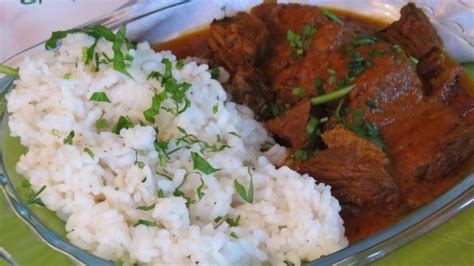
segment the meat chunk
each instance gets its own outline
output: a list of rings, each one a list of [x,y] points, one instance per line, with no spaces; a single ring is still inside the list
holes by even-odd
[[[306,126],[310,116],[310,111],[311,105],[309,101],[303,101],[290,109],[282,116],[274,118],[266,122],[265,127],[272,133],[279,138],[287,142],[293,148],[300,148],[304,146],[307,142]]]
[[[272,42],[269,52],[269,57],[265,64],[262,68],[268,80],[273,80],[276,75],[280,75],[280,71],[284,72],[286,68],[290,67],[294,68],[289,72],[305,67],[309,69],[315,67],[322,70],[322,67],[317,67],[321,63],[326,61],[325,55],[337,49],[342,45],[343,37],[343,27],[326,18],[322,12],[318,7],[307,5],[294,4],[282,5],[270,3],[264,3],[253,8],[251,13],[260,18],[269,30]],[[304,25],[314,27],[317,31],[309,40],[309,45],[305,47],[303,56],[299,58],[294,58],[292,49],[287,38],[287,33],[290,30],[302,36],[304,32]],[[286,98],[287,94],[283,98],[289,99],[288,103],[295,104],[299,99],[292,99],[295,97]],[[272,87],[276,92],[280,92],[279,88]],[[310,56],[313,57],[307,62],[305,58]],[[311,90],[313,86],[306,89]],[[281,75],[287,75],[283,72]]]
[[[230,84],[227,88],[232,96],[233,100],[241,104],[245,104],[257,113],[273,98],[272,90],[267,86],[261,71],[255,67],[263,60],[268,49],[268,40],[269,34],[264,24],[257,18],[247,13],[239,12],[234,16],[215,21],[211,24],[208,45],[212,52],[215,60],[217,64],[222,64],[230,73],[232,77]],[[262,118],[267,118],[264,114]]]
[[[253,68],[259,62],[264,58],[267,50],[269,33],[264,24],[256,17],[244,12],[239,12],[234,16],[224,18],[220,20],[216,20],[211,23],[210,30],[211,33],[208,42],[209,47],[213,53],[215,59],[218,63],[223,65],[232,75],[239,69]]]
[[[439,48],[434,48],[433,50],[421,58],[417,67],[417,71],[420,77],[424,82],[425,94],[430,97],[435,97],[447,102],[451,99],[457,87],[457,79],[463,70],[458,64],[447,57]]]
[[[239,70],[234,76],[230,86],[227,86],[228,92],[232,95],[232,100],[240,104],[245,104],[253,110],[263,119],[271,117],[270,113],[264,110],[268,103],[272,101],[274,95],[272,89],[266,85],[264,78],[260,70],[253,68]]]
[[[430,52],[435,47],[439,48],[443,47],[442,41],[435,29],[421,9],[417,8],[415,4],[409,3],[401,9],[401,16],[399,20],[393,23],[387,28],[382,31],[378,34],[391,43],[400,45],[409,54],[419,59]]]
[[[318,152],[314,156],[307,160],[297,162],[295,167],[302,173],[307,173],[315,177],[319,181],[331,185],[334,194],[342,203],[354,205],[360,207],[368,207],[383,204],[388,209],[395,208],[399,202],[399,195],[398,188],[390,175],[387,171],[387,167],[389,162],[383,151],[369,141],[358,137],[348,130],[341,127],[337,127],[323,134],[323,138],[329,148]]]
[[[371,142],[367,139],[359,137],[347,129],[340,125],[336,125],[335,127],[327,131],[322,134],[322,138],[325,144],[330,148],[336,148],[352,146],[357,153],[359,157],[368,157],[373,159],[379,163],[384,166],[388,166],[389,161],[385,153],[377,146]]]
[[[390,153],[396,171],[401,180],[409,178],[437,179],[445,176],[462,162],[474,154],[474,125],[466,123],[453,112],[450,108],[435,102],[427,102],[419,104],[417,108],[413,110],[410,116],[405,119],[391,125],[386,128],[384,138],[386,146]]]

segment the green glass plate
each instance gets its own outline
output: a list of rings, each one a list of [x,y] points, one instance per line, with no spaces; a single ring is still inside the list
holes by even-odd
[[[474,265],[474,207],[470,207],[440,226],[414,241],[379,260],[373,264],[377,265]],[[0,247],[12,256],[19,265],[75,265],[70,258],[52,249],[38,238],[8,207],[2,195],[0,199]],[[16,163],[21,154],[26,153],[26,149],[20,143],[18,138],[6,137],[3,141],[3,146],[8,155],[4,158],[6,167],[9,171],[11,180],[15,182],[19,194],[24,198],[27,191],[19,184],[25,179],[14,171]],[[32,206],[32,210],[46,226],[59,235],[65,237],[64,223],[57,218],[55,213],[44,208]],[[468,63],[464,67],[474,81],[474,63]],[[0,248],[0,265],[9,265],[2,258]],[[8,128],[4,128],[2,134],[9,136]]]

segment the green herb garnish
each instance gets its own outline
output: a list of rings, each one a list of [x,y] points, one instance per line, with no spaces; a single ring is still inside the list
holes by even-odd
[[[156,192],[158,198],[164,198],[165,197],[164,192],[161,188],[157,190],[157,194]]]
[[[156,116],[160,111],[163,101],[167,99],[167,92],[165,91],[158,94],[155,94],[152,98],[152,103],[151,107],[144,111],[143,113],[146,120],[152,123],[155,123],[155,119],[154,116]]]
[[[218,67],[214,67],[216,68],[213,68],[210,70],[211,78],[217,80],[219,79],[220,75],[220,69]]]
[[[111,103],[111,102],[106,93],[104,92],[94,92],[91,96],[89,100],[92,101],[102,102],[106,102]]]
[[[324,95],[326,93],[323,87],[323,82],[321,78],[320,77],[316,77],[314,80],[314,84],[316,89],[318,93],[318,95]]]
[[[74,131],[70,131],[70,132],[67,137],[63,140],[63,144],[73,145],[71,144],[73,144],[73,140],[75,133]]]
[[[356,47],[364,45],[372,44],[380,40],[377,37],[373,36],[365,36],[363,37],[357,37],[352,40],[352,46]]]
[[[231,231],[230,236],[236,239],[239,239],[238,235],[234,232],[232,232]]]
[[[97,120],[95,124],[96,128],[98,129],[102,129],[107,127],[108,125],[108,123],[106,119],[102,118],[101,118]]]
[[[410,56],[409,59],[410,64],[413,64],[411,65],[416,66],[418,63],[419,62],[418,59],[414,58],[416,57]]]
[[[302,96],[305,92],[305,88],[301,87],[296,87],[292,89],[292,95],[297,96]]]
[[[178,69],[182,69],[184,66],[185,61],[184,59],[180,59],[176,61],[176,68]]]
[[[139,210],[148,211],[154,209],[155,205],[157,204],[155,203],[152,204],[147,206],[140,206],[136,208]]]
[[[214,220],[215,223],[219,223],[221,220],[222,222],[223,216],[217,216]]]
[[[314,105],[318,105],[333,101],[342,97],[348,94],[354,87],[354,85],[352,85],[335,91],[334,91],[330,93],[314,97],[311,99],[311,103]]]
[[[198,186],[196,190],[198,198],[199,202],[205,194],[206,193],[202,192],[202,190],[205,184],[201,176],[200,180],[201,182],[200,186]]]
[[[72,75],[72,73],[66,73],[65,75],[64,73],[63,79],[67,79],[66,80],[70,79],[70,78]]]
[[[177,188],[176,188],[174,192],[173,193],[174,196],[179,197],[183,197],[186,201],[186,203],[185,203],[187,207],[188,207],[196,201],[188,197],[183,193],[185,192],[183,192]]]
[[[213,106],[212,110],[213,114],[216,114],[218,111],[218,103],[217,103]]]
[[[91,151],[93,150],[90,150],[87,146],[84,150],[84,152],[88,154],[93,160],[95,156],[95,154]]]
[[[124,56],[121,49],[123,44],[127,42],[125,35],[126,35],[126,25],[122,25],[119,29],[115,36],[115,38],[113,42],[112,48],[114,52],[113,64],[113,68],[117,71],[122,73],[131,78],[133,78],[132,77],[126,69],[126,66],[124,60]]]
[[[120,131],[125,128],[126,129],[130,128],[134,126],[132,121],[131,120],[128,116],[120,116],[118,121],[114,127],[113,126],[112,132],[116,134],[120,134]]]
[[[293,155],[293,156],[295,160],[305,160],[309,158],[312,151],[301,149],[298,150],[297,149]]]
[[[150,227],[158,227],[158,223],[155,221],[153,221],[140,219],[139,220],[135,225],[134,223],[133,227],[137,227],[139,225],[144,225]]]
[[[8,66],[0,64],[0,73],[3,73],[7,75],[11,76],[15,78],[19,78],[19,70],[14,68],[12,68]]]
[[[301,35],[291,30],[288,30],[287,35],[287,39],[291,48],[292,48],[293,52],[293,58],[298,59],[305,51],[311,47],[312,43],[312,38],[311,38],[317,31],[317,29],[309,25],[305,24],[304,27],[303,35]]]
[[[376,109],[378,108],[378,104],[377,102],[373,100],[367,99],[365,102],[365,103],[368,107],[372,109]]]
[[[340,18],[328,10],[326,9],[322,9],[322,11],[324,15],[325,16],[329,19],[340,25],[343,25],[344,23]]]
[[[234,182],[234,186],[237,192],[245,201],[249,203],[253,203],[254,195],[253,180],[253,176],[250,171],[250,169],[249,168],[250,182],[249,187],[247,191],[244,186],[235,179]]]
[[[34,191],[30,191],[27,195],[26,203],[27,205],[31,205],[35,204],[41,206],[45,206],[41,199],[37,197],[45,190],[46,186],[47,185],[45,185],[41,187],[41,188],[38,192],[34,193]]]
[[[195,152],[191,152],[191,156],[193,163],[193,168],[194,170],[198,170],[206,174],[212,174],[222,169],[217,169],[212,167],[206,160],[197,153]]]
[[[230,217],[227,218],[226,221],[230,227],[235,227],[239,226],[239,222],[240,222],[241,215],[238,215],[235,219]]]
[[[238,133],[232,131],[228,132],[228,133],[237,137],[241,138],[241,137]]]

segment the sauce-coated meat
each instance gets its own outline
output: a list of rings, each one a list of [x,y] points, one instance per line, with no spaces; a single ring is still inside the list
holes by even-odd
[[[341,21],[320,8],[308,5],[264,3],[253,8],[248,14],[241,12],[234,16],[214,21],[206,38],[197,40],[196,51],[186,48],[190,55],[206,55],[213,66],[223,66],[231,73],[231,81],[224,85],[234,101],[248,105],[280,144],[288,146],[290,155],[286,160],[287,165],[302,173],[309,173],[318,181],[331,185],[332,191],[342,204],[347,236],[350,241],[355,241],[386,228],[413,210],[430,202],[457,182],[462,177],[464,166],[474,158],[474,87],[460,66],[443,51],[443,44],[427,17],[413,4],[407,4],[401,11],[401,18],[387,27],[367,18],[361,18],[352,14],[335,12]],[[311,104],[322,96],[332,99],[321,104]],[[349,94],[335,97],[341,90],[347,90]],[[202,44],[207,39],[208,48],[203,49]],[[180,51],[170,43],[169,49]]]

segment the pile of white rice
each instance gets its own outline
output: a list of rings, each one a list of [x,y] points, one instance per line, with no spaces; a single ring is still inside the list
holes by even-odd
[[[126,263],[223,265],[232,264],[260,264],[264,262],[279,265],[289,262],[299,264],[339,250],[347,245],[338,202],[331,194],[329,185],[317,184],[309,175],[301,175],[287,167],[275,168],[286,157],[286,150],[278,145],[263,153],[261,147],[273,141],[262,126],[254,119],[251,109],[226,100],[227,96],[219,82],[211,78],[207,65],[194,63],[189,58],[181,69],[176,68],[176,57],[169,52],[155,53],[146,42],[139,44],[137,50],[128,51],[135,58],[128,69],[133,79],[114,70],[111,64],[102,64],[96,73],[93,64],[83,64],[83,48],[93,45],[93,38],[81,33],[68,35],[56,51],[46,51],[24,61],[20,67],[20,78],[16,82],[16,87],[8,97],[9,125],[12,136],[18,136],[29,151],[17,163],[17,171],[28,178],[35,192],[46,186],[40,197],[48,209],[55,211],[66,223],[67,236],[74,244],[104,258],[115,260],[122,260]],[[163,90],[159,80],[146,78],[151,71],[164,72],[165,66],[160,61],[167,57],[173,64],[172,74],[177,81],[193,84],[186,94],[192,105],[176,116],[162,109],[153,125],[145,120],[143,112],[151,106],[153,96]],[[160,165],[159,155],[154,146],[155,139],[170,140],[169,151],[176,147],[175,139],[183,136],[176,128],[180,127],[210,145],[230,145],[224,151],[200,153],[199,144],[173,152],[164,166]],[[192,168],[191,151],[199,153],[210,165],[221,170],[211,174],[204,174]],[[234,179],[248,189],[250,182],[249,168],[253,177],[254,195],[253,203],[247,203],[235,190]],[[121,130],[119,135],[111,132],[119,117],[127,115],[136,126]],[[113,56],[112,44],[100,39],[95,51]],[[89,101],[94,92],[105,92],[112,103]],[[239,225],[232,227],[225,221],[215,223],[218,216],[235,219],[240,215]],[[185,198],[172,194],[177,188],[194,202],[187,207]],[[100,117],[108,121],[107,128],[97,129],[95,123]],[[71,145],[63,143],[71,131],[76,132]],[[155,222],[157,226],[142,224],[136,225],[139,220]],[[199,201],[197,191],[200,186],[204,194]],[[141,210],[136,207],[152,205],[151,210]],[[164,105],[171,106],[172,100],[166,100]],[[169,173],[171,180],[164,177],[162,173]],[[164,198],[157,196],[157,191],[163,192]],[[157,137],[154,127],[160,130]],[[85,147],[95,155],[85,152]]]

